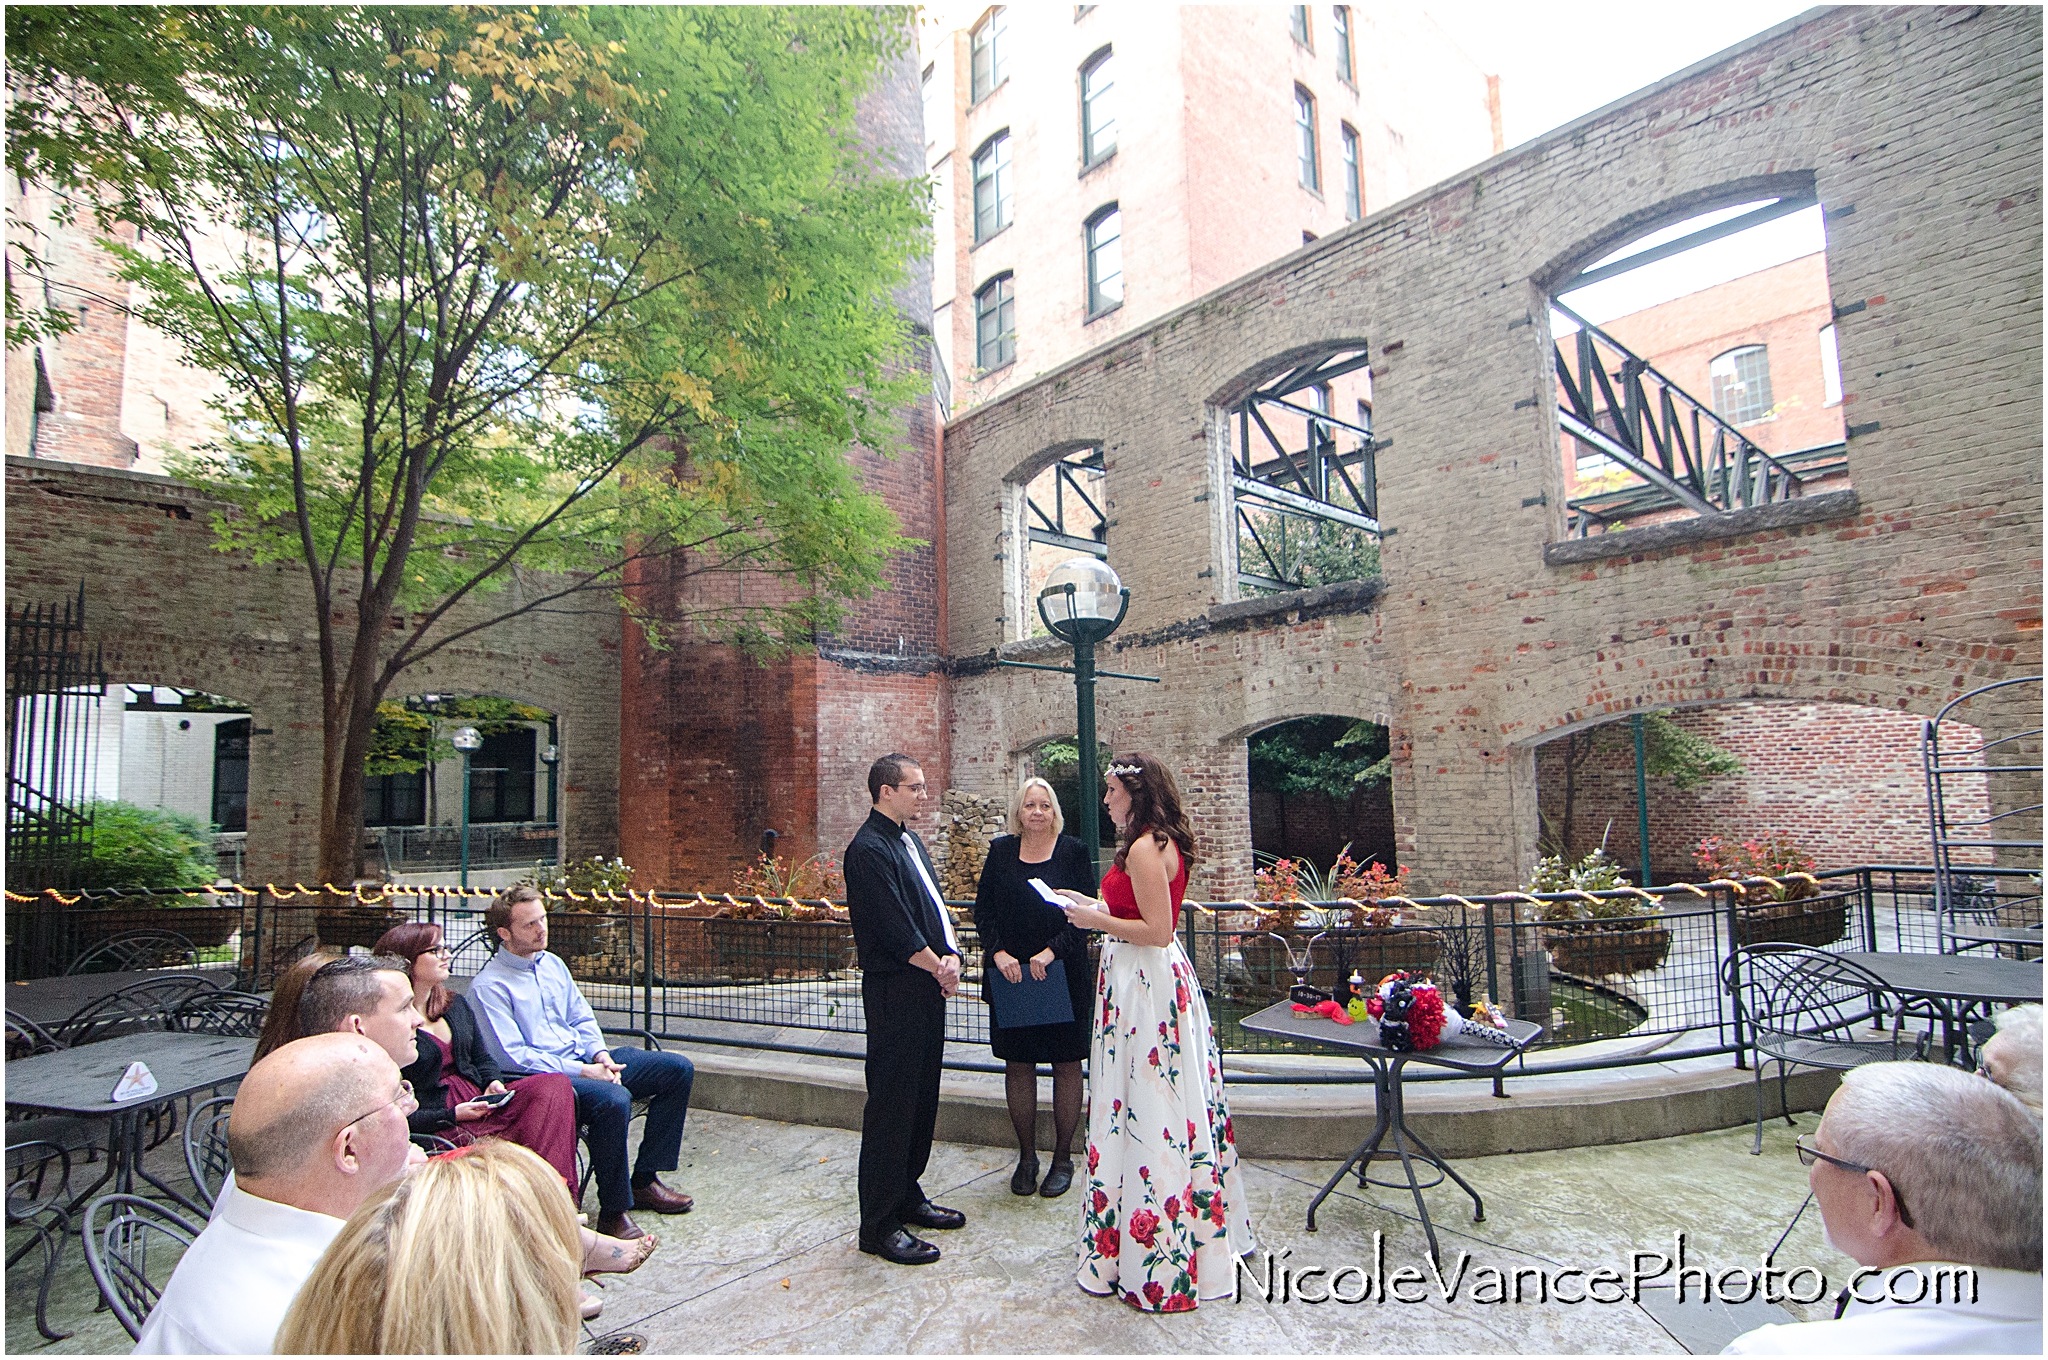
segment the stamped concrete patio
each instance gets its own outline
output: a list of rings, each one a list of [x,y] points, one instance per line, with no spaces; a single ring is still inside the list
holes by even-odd
[[[590,1334],[626,1329],[645,1336],[651,1352],[1451,1353],[1711,1353],[1748,1325],[1804,1318],[1808,1309],[1753,1302],[1737,1308],[1673,1301],[1669,1290],[1643,1289],[1639,1302],[1537,1302],[1537,1276],[1523,1274],[1525,1302],[1489,1302],[1488,1272],[1631,1271],[1631,1252],[1671,1253],[1674,1233],[1687,1234],[1687,1265],[1752,1270],[1798,1208],[1807,1188],[1782,1119],[1767,1128],[1764,1156],[1749,1156],[1749,1127],[1647,1142],[1475,1158],[1458,1165],[1487,1199],[1487,1221],[1471,1223],[1465,1199],[1450,1185],[1426,1193],[1444,1246],[1443,1287],[1427,1275],[1394,1291],[1420,1301],[1304,1302],[1298,1287],[1265,1301],[1248,1283],[1238,1301],[1211,1301],[1192,1314],[1153,1318],[1079,1292],[1072,1280],[1080,1195],[1050,1201],[1009,1195],[1010,1154],[987,1146],[940,1144],[926,1188],[970,1217],[966,1230],[936,1236],[947,1254],[931,1268],[892,1267],[854,1248],[856,1132],[702,1111],[692,1115],[676,1182],[698,1198],[690,1216],[641,1220],[661,1236],[662,1247],[638,1274],[608,1278],[605,1315]],[[1347,1186],[1322,1207],[1319,1233],[1303,1232],[1304,1206],[1334,1165],[1260,1156],[1243,1167],[1256,1232],[1282,1272],[1355,1267],[1374,1276],[1376,1234],[1390,1284],[1404,1266],[1426,1272],[1425,1244],[1407,1192]],[[35,1252],[7,1274],[7,1349],[14,1353],[126,1353],[130,1342],[109,1314],[92,1312],[96,1294],[74,1239],[52,1298],[52,1322],[76,1336],[47,1344],[34,1331]],[[1812,1266],[1840,1285],[1849,1262],[1822,1244],[1817,1214],[1809,1210],[1778,1255],[1780,1267]],[[1337,1285],[1347,1298],[1364,1287],[1354,1274]],[[1311,1277],[1304,1292],[1319,1297],[1328,1277]],[[1817,1292],[1809,1274],[1794,1282],[1802,1296]],[[1585,1287],[1583,1274],[1562,1283],[1574,1297]]]

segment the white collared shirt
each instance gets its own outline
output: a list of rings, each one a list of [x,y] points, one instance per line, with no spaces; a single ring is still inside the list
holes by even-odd
[[[1933,1301],[1931,1287],[1926,1302],[1908,1303],[1851,1301],[1839,1320],[1766,1325],[1739,1336],[1725,1348],[1723,1354],[1784,1354],[1805,1355],[1874,1354],[2041,1354],[2043,1345],[2043,1275],[1978,1266],[1976,1302]],[[1905,1272],[1919,1270],[1929,1280],[1966,1267],[1929,1262],[1895,1268]],[[1866,1297],[1884,1295],[1892,1270],[1867,1279],[1859,1291]]]
[[[925,867],[924,859],[911,832],[905,829],[902,833],[902,841],[909,856],[936,907],[949,949],[957,955],[961,952],[949,911],[930,874]]]
[[[134,1354],[271,1354],[275,1336],[295,1296],[332,1240],[344,1226],[344,1220],[256,1197],[230,1183],[224,1186],[213,1217],[179,1262],[134,1347]]]

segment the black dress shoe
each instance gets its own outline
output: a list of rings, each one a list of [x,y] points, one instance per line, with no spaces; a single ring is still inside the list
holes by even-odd
[[[1029,1196],[1038,1189],[1039,1162],[1034,1158],[1020,1161],[1013,1175],[1010,1185],[1011,1193],[1018,1196]]]
[[[919,1207],[902,1215],[902,1219],[906,1226],[937,1230],[949,1230],[963,1228],[966,1223],[966,1216],[962,1212],[934,1204],[927,1200]]]
[[[910,1265],[928,1264],[940,1260],[941,1252],[939,1248],[914,1236],[904,1229],[899,1229],[875,1242],[861,1241],[859,1249],[864,1253],[877,1255],[895,1264]]]
[[[1070,1188],[1073,1177],[1073,1164],[1071,1160],[1054,1160],[1039,1190],[1040,1195],[1047,1198],[1053,1198],[1062,1195]]]

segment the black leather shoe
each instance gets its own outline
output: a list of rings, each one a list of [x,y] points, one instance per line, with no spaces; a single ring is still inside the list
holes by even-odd
[[[962,1212],[933,1204],[928,1200],[916,1209],[901,1215],[906,1226],[937,1230],[950,1230],[962,1228],[966,1225],[966,1216]]]
[[[1028,1196],[1034,1193],[1038,1187],[1039,1164],[1035,1157],[1025,1160],[1021,1160],[1013,1174],[1010,1186],[1013,1195]]]
[[[1040,1195],[1047,1198],[1054,1198],[1063,1194],[1070,1188],[1073,1177],[1073,1163],[1069,1160],[1056,1160],[1052,1164],[1039,1191]]]
[[[940,1259],[941,1252],[939,1248],[914,1236],[904,1229],[899,1229],[876,1242],[861,1241],[859,1250],[863,1253],[877,1255],[892,1263],[904,1265],[918,1265],[931,1263]]]

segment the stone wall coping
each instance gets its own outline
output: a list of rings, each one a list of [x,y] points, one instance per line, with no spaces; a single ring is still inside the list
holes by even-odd
[[[205,499],[208,495],[203,489],[169,475],[134,471],[101,465],[19,455],[6,455],[6,462],[10,470],[19,470],[32,475],[43,474],[53,479],[66,477],[97,478],[136,483],[153,488],[177,490]]]
[[[1205,616],[1213,624],[1266,619],[1292,613],[1347,612],[1370,605],[1385,591],[1385,579],[1377,577],[1334,583],[1293,591],[1220,603],[1209,608]]]
[[[1560,567],[1660,550],[1685,544],[1726,539],[1769,530],[1847,518],[1861,511],[1860,498],[1852,488],[1723,513],[1545,544],[1543,555],[1546,566]]]

